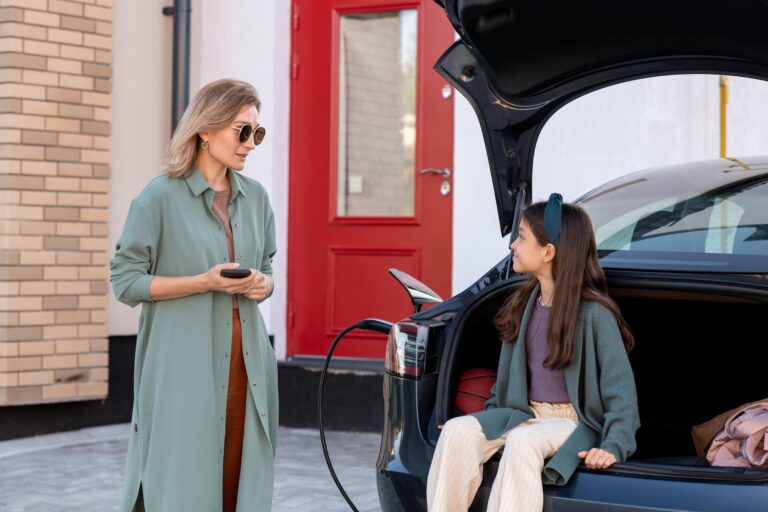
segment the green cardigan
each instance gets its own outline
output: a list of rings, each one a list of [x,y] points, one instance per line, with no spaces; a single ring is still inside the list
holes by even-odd
[[[634,377],[622,340],[616,319],[608,309],[595,301],[581,302],[575,332],[574,359],[564,370],[567,392],[578,415],[579,423],[576,429],[544,467],[542,478],[544,484],[565,485],[582,461],[577,455],[579,451],[599,447],[613,454],[619,462],[624,462],[636,449],[635,434],[640,425]],[[516,342],[502,344],[497,380],[492,389],[492,396],[485,404],[484,411],[472,414],[479,420],[487,439],[495,439],[524,421],[535,417],[528,404],[527,363],[525,345],[525,332],[540,289],[538,284],[530,296],[523,314],[520,331]]]

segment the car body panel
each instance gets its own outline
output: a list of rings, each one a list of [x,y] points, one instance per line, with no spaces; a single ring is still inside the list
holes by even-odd
[[[505,293],[525,280],[525,276],[515,275],[506,280],[503,270],[506,265],[506,257],[467,289],[442,303],[412,316],[406,321],[427,325],[449,324],[447,328],[440,326],[438,339],[440,359],[439,371],[420,380],[399,377],[385,372],[384,377],[385,416],[376,474],[381,507],[384,512],[407,511],[426,511],[426,482],[439,432],[435,426],[448,420],[451,384],[443,377],[453,373],[452,361],[456,352],[451,339],[466,315],[471,315],[473,304],[480,305],[490,294]],[[764,503],[768,502],[768,473],[745,476],[741,482],[728,481],[729,475],[701,475],[682,465],[658,466],[628,462],[603,471],[593,471],[580,467],[566,486],[545,486],[545,512],[675,512],[680,511],[713,512],[731,509],[748,512],[764,510]],[[742,275],[687,273],[615,269],[607,268],[606,275],[612,286],[670,290],[676,293],[712,293],[768,303],[768,274]]]
[[[595,0],[587,3],[504,0],[438,0],[460,37],[436,62],[435,69],[466,97],[479,118],[488,157],[502,236],[514,232],[519,222],[521,209],[531,198],[533,157],[538,135],[550,116],[569,102],[592,91],[618,83],[646,77],[687,73],[729,74],[768,80],[768,0],[758,0],[626,3]],[[508,255],[463,292],[406,319],[420,326],[440,325],[439,335],[426,338],[436,346],[439,362],[436,371],[417,379],[384,373],[385,420],[376,474],[381,505],[384,512],[426,510],[426,480],[439,433],[437,425],[449,420],[457,346],[456,339],[469,315],[493,294],[505,294],[528,277],[512,273]],[[750,474],[691,466],[680,462],[652,463],[630,460],[606,470],[592,471],[580,466],[564,487],[545,486],[545,512],[679,512],[764,511],[768,502],[768,472]],[[624,250],[600,251],[609,286],[663,291],[677,295],[717,294],[719,301],[768,303],[768,269],[733,265],[703,273],[674,261],[673,254],[663,255],[655,266],[646,261],[630,264],[615,255]],[[768,175],[768,157],[754,157],[693,163],[625,176],[589,192],[575,202],[586,205],[614,189],[652,178],[663,188],[666,179],[689,181],[686,193],[694,199],[728,187],[750,186]],[[491,473],[493,461],[484,468]]]

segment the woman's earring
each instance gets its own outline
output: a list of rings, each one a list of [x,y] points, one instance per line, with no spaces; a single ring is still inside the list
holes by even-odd
[[[201,144],[201,148],[204,149],[208,149],[208,144],[209,146],[208,140],[203,140],[203,142]]]

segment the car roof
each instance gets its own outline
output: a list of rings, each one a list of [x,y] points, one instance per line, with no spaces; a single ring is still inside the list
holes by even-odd
[[[768,156],[758,156],[734,157],[696,161],[672,165],[659,166],[630,173],[605,183],[581,196],[575,202],[582,204],[587,203],[626,188],[628,194],[637,194],[644,183],[658,190],[685,190],[688,197],[714,193],[721,189],[730,189],[743,183],[768,179]]]

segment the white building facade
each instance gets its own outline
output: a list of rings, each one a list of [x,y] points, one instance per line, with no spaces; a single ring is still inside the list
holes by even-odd
[[[580,98],[556,114],[544,128],[538,143],[534,165],[533,200],[544,200],[551,191],[561,192],[568,202],[611,178],[644,168],[720,156],[720,76],[687,75],[647,79],[619,85]],[[214,2],[192,1],[191,95],[207,82],[226,77],[245,80],[257,86],[262,98],[261,122],[269,129],[265,141],[251,156],[243,173],[262,182],[269,192],[276,218],[278,250],[274,263],[275,293],[262,309],[280,361],[288,356],[286,337],[289,221],[291,168],[289,164],[291,121],[291,3],[279,0],[225,0]],[[172,21],[160,13],[165,2],[146,0],[139,2],[118,2],[114,8],[114,75],[112,129],[112,171],[109,230],[112,252],[131,200],[160,169],[170,133]],[[454,129],[444,136],[453,138],[453,191],[451,293],[463,290],[506,254],[509,240],[500,237],[487,160],[478,122],[469,104],[459,94],[453,98]],[[731,77],[728,84],[727,131],[727,155],[738,156],[768,153],[768,85],[754,80]],[[121,304],[109,295],[109,335],[135,335],[140,311]]]

